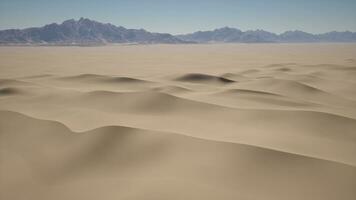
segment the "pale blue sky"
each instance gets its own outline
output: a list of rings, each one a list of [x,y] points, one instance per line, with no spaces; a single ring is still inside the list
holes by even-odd
[[[84,17],[103,22],[108,22],[117,25],[121,25],[128,28],[143,28],[151,31],[172,33],[172,34],[192,32],[198,30],[207,30],[226,26],[235,27],[243,30],[254,29],[262,29],[278,33],[288,30],[302,30],[313,33],[320,33],[334,30],[341,31],[347,30],[356,31],[356,0],[295,0],[293,1],[281,0],[162,0],[51,0],[0,0],[0,29],[32,27],[33,26],[41,26],[53,22],[61,22],[67,19]]]

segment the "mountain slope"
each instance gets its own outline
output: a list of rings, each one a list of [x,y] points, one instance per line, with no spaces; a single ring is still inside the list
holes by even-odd
[[[69,44],[114,43],[183,43],[185,42],[169,34],[153,33],[140,29],[127,29],[123,27],[118,27],[111,24],[105,24],[81,17],[78,21],[73,19],[65,21],[61,24],[54,23],[37,28],[29,28],[20,30],[18,29],[13,29],[0,31],[0,44],[16,43],[32,43]]]

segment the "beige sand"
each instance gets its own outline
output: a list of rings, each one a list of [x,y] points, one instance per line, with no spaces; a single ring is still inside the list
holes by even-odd
[[[356,44],[238,44],[234,45],[172,45],[81,47],[0,47],[0,199],[24,199],[28,200],[67,199],[256,199],[270,200],[299,199],[313,200],[356,199]]]

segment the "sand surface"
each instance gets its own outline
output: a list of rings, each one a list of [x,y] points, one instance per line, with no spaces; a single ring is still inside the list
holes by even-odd
[[[211,45],[130,45],[95,47],[0,47],[0,199],[22,200],[103,199],[141,199],[156,200],[179,199],[304,200],[355,200],[356,194],[356,44],[217,44]]]

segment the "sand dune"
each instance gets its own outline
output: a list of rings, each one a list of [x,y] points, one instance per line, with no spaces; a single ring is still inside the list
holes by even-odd
[[[248,82],[244,84],[240,84],[239,87],[243,88],[247,88],[258,89],[266,91],[291,97],[297,99],[301,99],[312,102],[321,104],[340,105],[340,104],[349,106],[356,105],[355,102],[345,99],[339,96],[335,95],[314,87],[301,83],[297,81],[271,78],[263,78],[265,79],[260,79],[252,82]]]
[[[21,94],[22,92],[23,91],[16,89],[18,88],[8,87],[6,88],[4,88],[0,89],[0,96],[12,95]]]
[[[196,137],[214,140],[249,144],[299,154],[356,165],[356,161],[354,156],[356,139],[354,133],[356,129],[356,119],[328,113],[302,110],[252,109],[241,109],[187,99],[164,93],[150,91],[140,92],[116,92],[108,91],[74,92],[67,93],[59,91],[48,96],[49,91],[42,95],[25,97],[14,103],[12,98],[3,99],[1,109],[14,110],[45,119],[50,119],[62,122],[77,130],[86,130],[98,127],[118,124],[128,126],[160,131],[175,132]],[[327,140],[321,143],[314,143],[313,140]],[[334,151],[329,151],[330,147],[334,147]],[[288,106],[294,105],[289,102]]]
[[[224,84],[231,83],[235,82],[235,81],[222,77],[214,76],[205,74],[191,73],[192,74],[187,74],[177,78],[176,80],[181,81],[191,82],[196,83],[209,83],[214,84],[212,83],[219,84]]]
[[[87,132],[74,133],[58,122],[37,120],[14,112],[0,111],[0,124],[3,131],[0,135],[3,169],[8,169],[12,173],[1,173],[2,179],[8,181],[0,183],[2,190],[1,194],[3,199],[95,199],[99,198],[140,199],[180,199],[184,198],[213,199],[272,199],[301,199],[352,199],[356,194],[354,189],[356,178],[356,168],[347,165],[249,146],[231,143],[209,141],[168,133],[162,133],[116,126],[98,128]],[[207,195],[206,191],[212,191],[211,195]],[[18,180],[23,184],[18,186]],[[121,177],[116,180],[112,177]]]
[[[280,96],[280,95],[268,92],[259,91],[255,90],[251,90],[237,89],[232,89],[224,91],[224,93],[229,94],[234,94],[245,95],[243,94],[250,95],[256,95],[273,96]]]
[[[16,80],[14,79],[0,79],[0,85],[1,87],[12,86],[24,86],[33,85],[29,82]]]
[[[273,45],[140,45],[93,47],[0,47],[0,199],[190,199],[298,199],[329,200],[337,199],[354,200],[356,195],[356,86],[355,45],[325,44]]]
[[[236,107],[240,106],[244,104],[247,106],[252,106],[254,103],[256,107],[259,105],[259,107],[263,108],[267,106],[269,107],[280,108],[280,109],[293,107],[296,108],[303,108],[312,106],[317,105],[312,103],[300,100],[296,100],[274,93],[262,91],[243,89],[231,89],[221,92],[215,93],[209,96],[207,100],[216,100],[217,102],[221,102],[221,104]]]
[[[192,90],[179,86],[159,86],[161,87],[156,87],[152,89],[154,91],[166,93],[173,93],[173,94],[185,92],[191,92]]]
[[[100,83],[122,83],[120,84],[127,83],[149,83],[148,81],[127,77],[116,77],[100,75],[92,74],[81,74],[81,75],[66,77],[59,78],[62,80],[67,81],[75,81],[93,83],[97,84]]]

